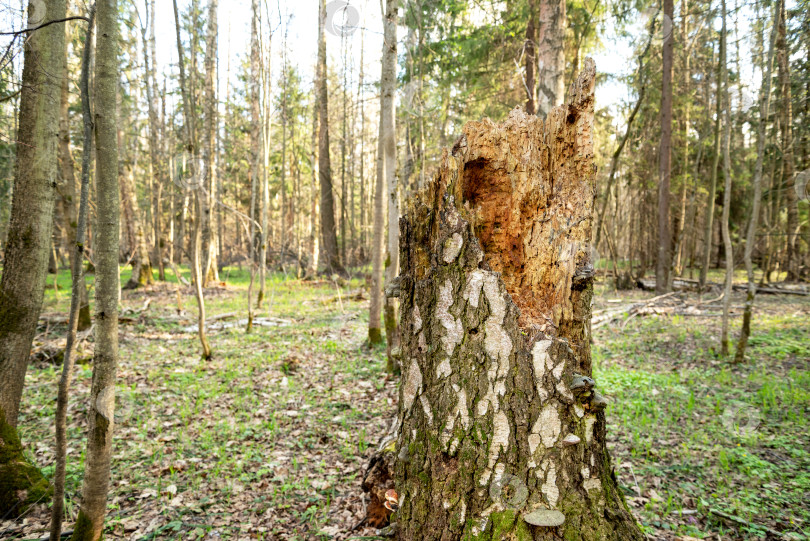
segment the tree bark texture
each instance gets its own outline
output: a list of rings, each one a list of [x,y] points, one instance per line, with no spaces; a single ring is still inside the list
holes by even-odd
[[[116,90],[118,82],[118,11],[117,0],[98,0],[95,82],[95,121],[97,220],[94,237],[96,270],[95,309],[95,343],[92,381],[88,411],[88,435],[81,505],[72,537],[72,541],[98,541],[102,535],[110,476],[114,418],[115,384],[118,360],[118,310],[119,278],[118,258],[119,228],[118,148],[117,137]]]
[[[401,223],[401,278],[403,373],[396,430],[396,487],[399,492],[398,535],[403,540],[500,539],[638,540],[643,539],[619,492],[605,445],[605,400],[593,390],[589,339],[593,265],[589,259],[595,177],[593,142],[595,64],[588,58],[570,90],[571,102],[553,109],[545,120],[515,109],[501,125],[487,120],[467,124],[451,152],[445,152],[433,182],[415,199]]]
[[[53,24],[30,33],[25,41],[13,194],[0,290],[0,515],[7,518],[24,512],[31,503],[46,499],[51,489],[39,471],[25,459],[16,429],[19,409],[30,350],[41,308],[46,280],[57,185],[57,148],[59,128],[59,107],[65,58],[65,30],[62,24]],[[45,3],[47,20],[65,19],[66,9],[65,0],[49,0]],[[34,15],[35,8],[30,6],[28,15]]]

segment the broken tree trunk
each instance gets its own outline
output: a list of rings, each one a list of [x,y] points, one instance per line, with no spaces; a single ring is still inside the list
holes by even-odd
[[[515,109],[501,125],[485,120],[468,124],[451,152],[443,154],[438,174],[414,202],[401,222],[401,277],[403,376],[397,422],[395,481],[399,494],[398,537],[404,540],[502,539],[639,540],[643,538],[619,491],[605,445],[605,399],[592,390],[589,331],[593,268],[587,243],[591,237],[595,174],[593,161],[594,63],[589,58],[571,89],[572,102],[553,109],[545,120]]]

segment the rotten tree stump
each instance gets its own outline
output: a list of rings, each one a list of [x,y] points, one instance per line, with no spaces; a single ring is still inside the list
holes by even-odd
[[[514,109],[500,125],[487,120],[469,123],[450,153],[445,150],[438,172],[400,222],[402,271],[400,285],[403,374],[396,430],[395,486],[399,494],[398,539],[411,540],[501,539],[634,540],[643,539],[618,489],[605,445],[605,400],[593,389],[589,337],[593,266],[589,260],[595,172],[593,160],[594,64],[590,58],[570,90],[571,102],[553,109],[546,120]]]

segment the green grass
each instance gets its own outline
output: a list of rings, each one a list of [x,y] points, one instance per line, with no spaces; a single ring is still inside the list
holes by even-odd
[[[810,510],[806,502],[810,489],[810,428],[807,416],[810,405],[810,329],[807,325],[807,301],[760,296],[746,363],[738,367],[717,356],[720,318],[647,317],[633,319],[621,334],[603,327],[595,333],[594,378],[613,401],[608,410],[608,429],[616,473],[632,506],[649,532],[669,532],[701,538],[713,533],[725,539],[765,539],[765,527],[788,534],[790,539],[810,539]],[[713,509],[742,518],[748,525],[724,521],[711,513]]]
[[[359,481],[375,441],[384,432],[396,406],[396,380],[385,377],[384,350],[363,348],[368,319],[367,302],[355,296],[365,285],[355,279],[348,283],[292,281],[278,272],[268,276],[265,305],[255,316],[279,318],[281,326],[257,327],[248,335],[241,325],[209,332],[215,359],[203,363],[195,333],[183,330],[196,323],[196,304],[190,287],[181,287],[179,307],[176,282],[168,268],[170,282],[142,290],[124,291],[121,302],[126,321],[120,325],[120,361],[113,471],[106,539],[197,539],[217,534],[222,538],[321,539],[325,527],[346,525],[361,518]],[[738,367],[718,357],[719,317],[646,316],[633,318],[626,326],[603,327],[594,333],[594,378],[611,401],[607,411],[609,445],[618,480],[632,509],[652,538],[765,539],[764,526],[790,535],[792,539],[810,539],[807,496],[810,492],[810,441],[807,416],[810,405],[810,334],[807,299],[759,296],[747,360]],[[37,363],[29,368],[20,423],[21,435],[33,459],[52,475],[52,425],[55,391],[61,367]],[[80,496],[86,426],[85,415],[92,370],[89,364],[77,366],[69,417],[67,512],[74,517]],[[207,316],[236,312],[245,316],[248,270],[228,267],[222,274],[228,285],[206,290]],[[69,274],[64,270],[56,278],[61,289],[55,293],[50,275],[44,311],[66,313],[69,297]],[[637,291],[617,293],[599,288],[596,308],[610,306],[608,298],[628,303],[654,295]],[[37,537],[47,528],[47,508],[29,515],[28,537]],[[728,522],[710,513],[714,509],[742,518],[747,524]],[[64,326],[50,325],[48,340],[63,336]],[[147,298],[153,300],[146,312],[138,313]],[[122,284],[127,281],[129,269],[121,269]]]
[[[129,538],[133,531],[156,521],[149,533],[161,539],[201,538],[214,529],[225,539],[244,534],[272,540],[282,531],[293,539],[311,539],[329,520],[329,512],[348,489],[356,489],[371,451],[369,446],[384,429],[393,411],[388,400],[395,391],[395,382],[384,382],[384,350],[362,348],[368,320],[365,303],[352,297],[361,285],[357,279],[340,285],[330,280],[311,283],[286,280],[284,274],[269,274],[264,304],[255,317],[275,317],[284,324],[272,327],[257,326],[247,335],[242,325],[209,333],[215,359],[203,363],[195,333],[182,331],[196,322],[196,304],[189,287],[181,287],[182,311],[178,312],[174,282],[147,289],[123,292],[121,307],[139,309],[147,297],[153,298],[149,309],[136,320],[120,324],[120,361],[116,413],[116,436],[107,538]],[[37,363],[29,371],[20,423],[21,435],[34,459],[51,475],[53,398],[61,367]],[[80,496],[85,440],[85,402],[92,374],[89,364],[77,366],[69,420],[70,452],[67,485],[68,512],[75,514]],[[233,268],[221,273],[229,285],[206,290],[207,316],[233,312],[245,313],[248,271]],[[46,292],[46,312],[64,312],[68,307],[69,275],[64,271],[56,278],[63,290]],[[128,270],[121,269],[121,282],[126,283]],[[64,332],[57,325],[50,333]]]

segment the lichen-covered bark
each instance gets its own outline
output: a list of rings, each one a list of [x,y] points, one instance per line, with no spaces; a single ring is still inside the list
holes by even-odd
[[[443,155],[440,170],[401,221],[402,382],[397,433],[396,487],[399,493],[398,537],[405,540],[502,539],[633,540],[642,538],[618,490],[605,446],[604,399],[593,390],[589,340],[592,264],[588,261],[595,174],[592,140],[595,66],[589,58],[570,92],[572,102],[552,110],[546,120],[515,110],[499,125],[487,120],[468,124],[452,151]]]

